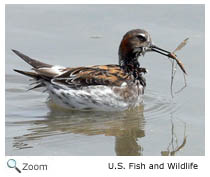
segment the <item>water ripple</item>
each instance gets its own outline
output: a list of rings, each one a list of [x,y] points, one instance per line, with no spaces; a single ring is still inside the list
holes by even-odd
[[[149,120],[162,118],[169,117],[170,117],[171,114],[177,113],[181,105],[179,104],[169,96],[164,96],[159,93],[152,90],[148,90],[144,97],[144,113],[145,119]]]

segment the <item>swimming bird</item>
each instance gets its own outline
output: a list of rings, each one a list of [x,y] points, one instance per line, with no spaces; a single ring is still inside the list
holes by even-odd
[[[16,50],[11,50],[17,55],[33,67],[31,72],[14,69],[18,73],[28,76],[34,79],[37,84],[33,89],[40,87],[45,87],[47,92],[49,93],[49,98],[56,104],[62,107],[70,109],[83,110],[121,111],[141,105],[144,99],[142,98],[146,84],[146,80],[143,76],[147,71],[146,69],[141,67],[138,58],[146,53],[146,52],[153,51],[169,57],[171,53],[156,46],[152,42],[150,34],[146,31],[142,29],[135,29],[127,32],[123,37],[120,44],[118,52],[119,58],[119,64],[100,65],[76,67],[67,67],[47,64],[31,58]]]

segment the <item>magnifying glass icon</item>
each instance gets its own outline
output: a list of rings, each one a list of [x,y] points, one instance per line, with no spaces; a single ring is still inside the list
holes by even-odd
[[[14,168],[20,173],[21,173],[20,168],[19,170],[16,166],[16,161],[13,159],[9,159],[7,162],[7,166],[10,168]]]

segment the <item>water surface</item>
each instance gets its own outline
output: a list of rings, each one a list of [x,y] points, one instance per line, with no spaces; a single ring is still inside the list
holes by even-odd
[[[6,5],[6,12],[6,113],[5,117],[6,135],[6,155],[145,155],[205,155],[205,113],[205,95],[204,72],[205,56],[204,45],[205,41],[204,24],[204,5],[199,5]],[[168,50],[174,50],[179,43],[187,37],[191,38],[189,44],[177,54],[184,64],[188,73],[187,80],[187,87],[172,99],[170,92],[170,85],[171,63],[167,58],[155,53],[147,53],[140,61],[142,66],[147,68],[150,72],[146,74],[147,84],[144,97],[144,104],[135,110],[114,113],[102,112],[67,111],[59,108],[47,101],[47,95],[40,90],[26,91],[30,88],[29,79],[14,72],[13,68],[27,70],[31,68],[13,54],[10,49],[17,49],[30,56],[41,60],[47,63],[69,66],[74,66],[102,64],[116,64],[118,60],[117,52],[120,41],[125,32],[137,28],[146,29],[150,33],[155,44]],[[174,85],[175,91],[183,86],[183,75],[178,68]]]

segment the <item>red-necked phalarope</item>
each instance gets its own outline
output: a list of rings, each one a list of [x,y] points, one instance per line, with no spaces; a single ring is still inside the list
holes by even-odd
[[[33,67],[34,72],[23,71],[15,69],[14,71],[33,78],[38,82],[36,86],[31,89],[45,86],[50,98],[54,103],[66,108],[75,109],[82,109],[87,110],[91,109],[96,110],[110,111],[125,110],[140,105],[143,101],[142,97],[146,83],[145,79],[143,78],[142,74],[146,73],[146,68],[141,68],[138,61],[138,57],[145,54],[148,51],[153,51],[169,56],[170,52],[162,49],[152,44],[152,41],[149,33],[141,29],[136,29],[128,32],[124,35],[119,48],[119,65],[101,65],[72,68],[48,64],[38,61],[27,56],[16,50],[11,50],[17,55]]]

